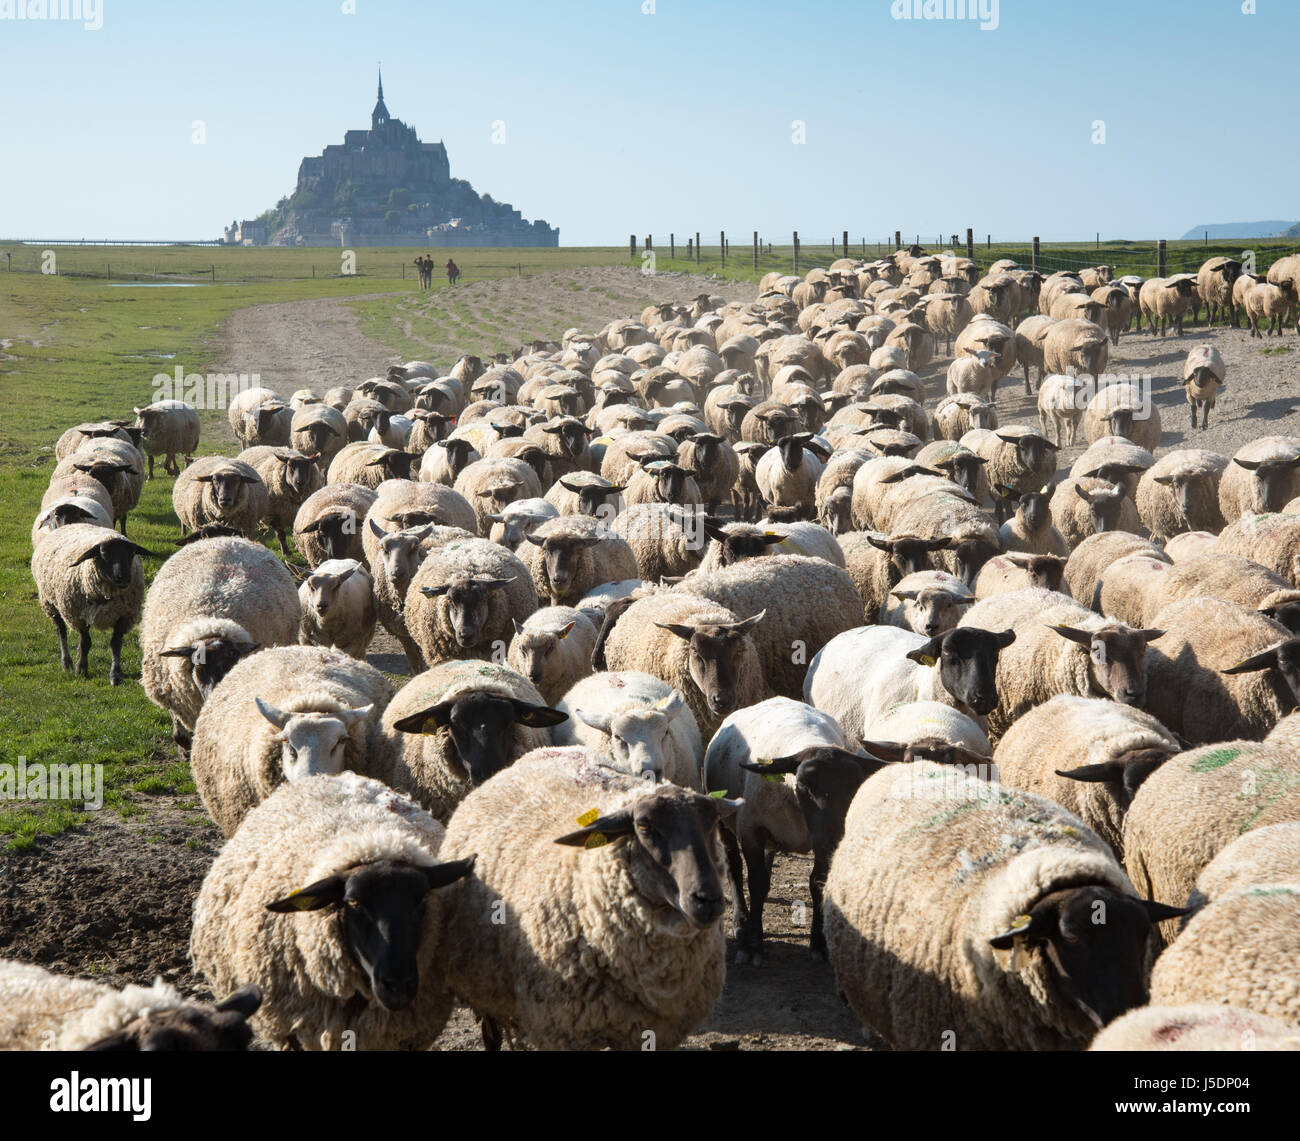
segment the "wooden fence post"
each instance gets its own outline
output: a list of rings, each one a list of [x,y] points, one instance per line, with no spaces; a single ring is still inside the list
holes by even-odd
[[[758,231],[753,231],[753,267],[756,271],[758,267],[759,251]]]
[[[675,234],[670,231],[670,259],[675,259]]]
[[[895,243],[895,249],[902,249],[901,235],[901,231],[896,230],[894,235]]]
[[[967,228],[966,233],[967,256],[970,260],[974,260],[974,251],[973,228]]]
[[[636,260],[636,238],[635,234],[631,234],[629,240],[629,260]]]
[[[1040,240],[1038,236],[1034,236],[1032,240],[1032,251],[1031,270],[1038,272],[1040,248]]]
[[[720,256],[721,266],[725,268],[726,252],[726,240],[725,231],[720,231]]]
[[[700,237],[699,232],[695,232],[695,258],[697,265],[700,264]]]
[[[799,269],[799,242],[798,231],[793,231],[793,274],[798,277]]]
[[[1157,277],[1162,277],[1166,276],[1166,255],[1167,253],[1166,240],[1160,239],[1157,244]]]

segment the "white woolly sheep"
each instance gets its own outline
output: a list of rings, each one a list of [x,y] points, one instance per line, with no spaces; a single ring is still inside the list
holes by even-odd
[[[996,555],[985,562],[976,579],[974,590],[976,601],[998,594],[1035,587],[1068,595],[1068,587],[1063,580],[1066,559],[1056,555],[1044,555],[1022,552],[1009,552],[1002,555]]]
[[[298,589],[302,612],[299,637],[300,644],[338,649],[354,658],[364,660],[377,622],[377,616],[370,575],[357,560],[327,560],[312,571]]]
[[[1219,482],[1220,509],[1226,525],[1231,523],[1244,513],[1280,512],[1288,502],[1300,494],[1300,438],[1284,436],[1264,436],[1244,445],[1234,454]]]
[[[438,528],[440,534],[447,530],[456,530],[473,534],[477,526],[477,518],[472,508],[460,495],[443,485],[390,479],[377,486],[375,498],[360,526],[365,563],[373,565],[377,557],[382,536],[379,532],[407,529],[431,524]]]
[[[1106,331],[1090,320],[1073,318],[1058,321],[1048,330],[1043,340],[1044,367],[1048,374],[1086,375],[1096,378],[1104,373],[1109,357],[1109,345]]]
[[[383,482],[390,479],[409,480],[414,457],[409,453],[380,444],[361,441],[346,444],[332,459],[327,470],[327,482],[331,484],[351,483],[375,489]]]
[[[102,484],[111,497],[114,520],[125,535],[127,515],[138,504],[145,479],[144,461],[140,451],[131,444],[118,439],[101,437],[84,440],[74,452],[58,463],[51,475],[51,483],[61,478],[83,474]]]
[[[242,449],[260,445],[273,446],[289,446],[294,411],[277,393],[264,387],[253,387],[238,392],[230,399],[227,410],[229,423]]]
[[[1125,531],[1108,531],[1090,535],[1079,543],[1070,554],[1065,570],[1065,580],[1069,587],[1070,596],[1078,600],[1092,600],[1101,577],[1106,568],[1120,558],[1138,553],[1163,561],[1170,561],[1164,551],[1136,535]]]
[[[1147,1006],[1131,1011],[1108,1025],[1095,1037],[1089,1047],[1089,1051],[1138,1051],[1146,1053],[1179,1051],[1300,1050],[1300,1033],[1291,1025],[1240,1007],[1212,1002],[1173,1006]]]
[[[955,627],[967,606],[974,602],[974,594],[959,578],[942,571],[927,570],[906,575],[889,591],[889,597],[881,607],[878,620],[881,624],[899,627],[933,638]]]
[[[1173,326],[1179,336],[1183,335],[1182,318],[1190,307],[1195,283],[1194,278],[1150,278],[1141,284],[1138,295],[1139,319],[1146,319],[1151,335],[1157,334],[1156,318],[1159,317],[1159,336],[1164,337],[1168,326]]]
[[[183,469],[173,485],[173,507],[181,525],[182,535],[212,522],[220,522],[235,528],[248,538],[255,536],[269,508],[269,498],[266,485],[256,470],[246,462],[215,456],[204,456]]]
[[[1203,345],[1193,348],[1189,353],[1183,367],[1183,383],[1191,418],[1191,427],[1196,430],[1198,409],[1202,412],[1200,428],[1204,431],[1208,426],[1208,413],[1215,405],[1218,392],[1225,387],[1226,367],[1218,350],[1212,346]]]
[[[1113,484],[1104,479],[1070,477],[1059,482],[1052,493],[1050,508],[1053,524],[1072,550],[1090,535],[1111,531],[1140,532],[1141,524],[1136,507],[1121,484]]]
[[[1235,522],[1222,528],[1215,546],[1215,551],[1224,554],[1247,557],[1292,583],[1300,582],[1300,517],[1286,513],[1253,514],[1243,513]]]
[[[247,464],[261,477],[269,500],[262,521],[275,532],[283,556],[288,557],[286,533],[292,530],[297,513],[307,498],[326,484],[318,466],[307,456],[289,448],[258,446],[240,453],[235,461]]]
[[[973,450],[987,460],[986,474],[990,487],[1005,485],[1021,493],[1039,490],[1051,481],[1056,471],[1058,446],[1025,425],[1010,425],[996,430],[989,439],[980,442]]]
[[[1141,476],[1135,499],[1140,521],[1150,532],[1154,540],[1163,542],[1182,532],[1202,530],[1220,532],[1225,525],[1219,503],[1219,483],[1229,461],[1227,457],[1200,449],[1179,449],[1165,454]]]
[[[627,543],[633,554],[638,576],[654,583],[666,576],[675,578],[686,574],[700,566],[703,553],[705,523],[699,509],[676,504],[651,503],[633,505],[616,517],[610,531]]]
[[[543,490],[540,480],[532,467],[522,460],[514,458],[486,458],[468,464],[456,478],[453,487],[473,508],[478,519],[478,534],[485,537],[490,534],[492,523],[488,516],[500,513],[509,503],[519,499],[541,498]]]
[[[373,489],[354,484],[331,484],[312,494],[303,504],[294,519],[294,541],[297,549],[313,568],[327,559],[353,558],[364,562],[366,558],[363,536],[363,520],[377,497]]]
[[[1083,417],[1091,383],[1090,378],[1055,374],[1040,379],[1037,401],[1039,424],[1044,436],[1059,446],[1073,446],[1076,440],[1078,426]]]
[[[161,400],[144,407],[132,409],[137,417],[136,425],[142,432],[141,446],[148,460],[148,479],[153,479],[154,458],[164,456],[164,471],[174,476],[178,474],[177,455],[182,455],[188,465],[193,462],[200,435],[200,423],[198,413],[194,406],[179,400]]]
[[[519,556],[531,577],[538,598],[545,599],[552,605],[571,605],[601,583],[639,577],[637,558],[632,547],[618,534],[587,515],[561,516],[542,524],[527,535]]]
[[[599,631],[587,615],[575,607],[553,606],[539,609],[522,622],[515,621],[515,633],[507,652],[506,662],[520,674],[528,678],[549,705],[554,705],[580,680],[592,673],[592,657]]]
[[[1065,538],[1052,522],[1049,496],[1044,492],[1030,491],[1012,496],[1016,503],[1016,512],[999,530],[999,537],[1004,551],[1054,555],[1067,558],[1071,550]]]
[[[322,471],[327,470],[332,459],[347,442],[347,424],[341,412],[324,403],[307,404],[294,413],[291,423],[289,446],[299,452],[313,457]]]
[[[114,526],[110,506],[105,507],[106,493],[101,499],[84,494],[57,496],[44,505],[33,523],[31,537],[33,549],[42,537],[61,527],[73,523],[86,523],[110,529]]]
[[[1149,392],[1144,392],[1140,383],[1116,382],[1099,387],[1084,411],[1083,422],[1085,436],[1090,443],[1107,436],[1123,436],[1151,453],[1159,446],[1162,428],[1159,410],[1151,401]]]

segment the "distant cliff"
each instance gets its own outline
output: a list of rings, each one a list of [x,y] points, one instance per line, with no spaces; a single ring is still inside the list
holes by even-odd
[[[1194,227],[1182,236],[1182,240],[1194,240],[1204,238],[1207,231],[1210,240],[1241,238],[1265,238],[1279,236],[1296,236],[1298,223],[1281,220],[1213,224]],[[1283,234],[1290,227],[1290,233]]]

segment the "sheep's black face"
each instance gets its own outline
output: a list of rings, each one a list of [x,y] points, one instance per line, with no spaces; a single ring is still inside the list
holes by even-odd
[[[110,496],[116,494],[120,472],[130,470],[129,466],[108,462],[95,462],[84,464],[78,464],[74,466],[103,486]]]
[[[469,457],[472,450],[472,442],[467,439],[460,438],[444,440],[446,450],[448,454],[448,464],[453,477],[458,475],[469,462]]]
[[[718,802],[694,792],[662,785],[653,795],[641,798],[631,813],[633,840],[650,858],[646,872],[661,898],[683,915],[697,930],[710,927],[722,917],[725,901],[717,851],[716,829],[721,809]]]
[[[301,501],[312,491],[312,473],[314,469],[314,465],[310,459],[305,456],[296,456],[287,460],[285,466],[285,480],[287,485]]]
[[[194,683],[205,700],[210,697],[215,687],[245,655],[260,648],[257,643],[237,643],[224,638],[211,638],[198,643],[190,650]]]
[[[578,493],[580,510],[582,514],[593,517],[598,517],[604,512],[607,499],[612,495],[616,494],[620,489],[611,487],[607,488],[596,485],[583,485]]]
[[[212,476],[210,483],[214,500],[218,508],[224,511],[234,508],[238,504],[244,480],[238,472],[218,472]]]
[[[563,423],[560,428],[559,433],[561,443],[566,453],[571,457],[579,457],[586,449],[587,436],[585,428],[577,421]]]
[[[259,987],[250,984],[219,1004],[189,1004],[173,1009],[152,1012],[133,1021],[119,1031],[88,1046],[87,1050],[110,1052],[152,1051],[242,1051],[251,1043],[253,1034],[246,1021],[260,1006],[263,997]]]
[[[516,720],[514,704],[510,699],[479,692],[460,700],[451,707],[448,716],[451,752],[473,785],[477,786],[508,765]]]
[[[770,547],[782,541],[783,536],[750,528],[729,532],[717,529],[712,533],[705,531],[721,545],[720,560],[722,566],[729,566],[748,558],[760,557],[767,554]]]
[[[140,550],[135,544],[125,539],[114,539],[104,543],[95,549],[94,561],[99,574],[106,579],[116,589],[126,588],[131,582],[133,569]]]
[[[54,530],[65,525],[91,521],[91,516],[89,512],[74,504],[62,504],[57,507],[47,520],[45,530]]]
[[[454,584],[447,592],[447,616],[458,645],[465,648],[472,648],[478,644],[488,620],[490,589],[472,580]]]
[[[898,580],[911,574],[931,569],[931,552],[946,545],[947,539],[930,540],[908,537],[891,541],[891,559],[895,576],[892,585],[896,584]]]
[[[1019,503],[1019,509],[1024,523],[1029,533],[1036,533],[1047,528],[1052,522],[1049,496],[1040,492],[1031,492],[1022,496]]]
[[[1060,591],[1064,574],[1065,560],[1058,557],[1048,556],[1037,556],[1030,560],[1026,568],[1029,583],[1031,587],[1055,591]]]
[[[961,626],[942,635],[908,656],[924,664],[937,662],[944,687],[957,700],[981,716],[986,716],[998,706],[998,696],[996,681],[997,662],[999,651],[1016,639],[1012,631],[997,633]]]
[[[354,512],[347,511],[323,516],[318,521],[317,534],[329,559],[346,558],[352,544],[352,540],[356,533],[356,517]]]
[[[1263,612],[1267,616],[1285,627],[1294,634],[1300,634],[1300,601],[1292,601],[1268,607]]]
[[[1054,469],[1054,450],[1046,439],[1035,434],[1027,434],[1019,437],[1015,444],[1018,461],[1027,472],[1042,472]]]
[[[1089,505],[1091,524],[1095,532],[1101,533],[1118,530],[1124,499],[1123,490],[1119,488],[1109,491],[1094,491],[1090,493]]]
[[[685,490],[686,471],[676,465],[669,464],[659,468],[655,474],[657,483],[657,495],[660,501],[666,503],[676,503],[681,501]]]
[[[963,540],[953,548],[958,576],[966,586],[973,589],[975,581],[984,564],[995,555],[999,553],[998,547],[988,541],[980,539]]]
[[[1254,488],[1257,513],[1280,512],[1293,495],[1292,489],[1295,483],[1296,471],[1300,466],[1300,456],[1293,460],[1256,461],[1235,459],[1235,464],[1254,472]]]
[[[1123,704],[1139,707],[1145,702],[1147,689],[1145,653],[1147,641],[1159,635],[1160,631],[1120,630],[1101,630],[1091,635],[1089,643],[1090,671],[1095,686],[1112,699]]]

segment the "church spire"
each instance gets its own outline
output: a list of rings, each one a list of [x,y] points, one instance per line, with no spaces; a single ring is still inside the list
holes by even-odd
[[[383,102],[382,77],[382,70],[380,66],[378,73],[378,101]]]
[[[382,72],[380,68],[378,87],[377,102],[372,113],[372,129],[377,129],[385,125],[389,121],[390,116],[383,99],[382,82]]]

